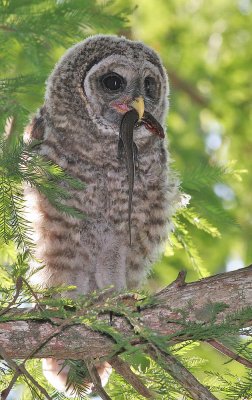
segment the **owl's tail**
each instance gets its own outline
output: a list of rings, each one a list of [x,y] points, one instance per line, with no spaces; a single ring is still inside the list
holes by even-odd
[[[42,360],[43,373],[46,378],[51,385],[56,388],[56,390],[60,392],[64,392],[64,395],[69,398],[76,398],[76,391],[72,386],[67,384],[68,380],[69,366],[63,366],[64,360],[59,360],[52,358],[47,358]],[[97,365],[96,368],[101,380],[102,386],[105,386],[107,383],[112,370],[111,366],[108,362],[104,362]],[[83,388],[86,394],[91,394],[94,388],[94,384],[85,379],[83,381]]]

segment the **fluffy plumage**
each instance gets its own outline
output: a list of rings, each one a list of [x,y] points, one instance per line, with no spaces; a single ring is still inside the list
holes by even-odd
[[[161,244],[167,236],[167,232],[171,222],[171,217],[178,202],[178,184],[169,168],[169,157],[166,140],[160,140],[141,125],[134,133],[134,140],[138,148],[139,165],[136,171],[131,220],[132,246],[129,245],[128,220],[128,196],[127,173],[124,162],[117,160],[117,149],[120,123],[122,118],[121,104],[129,105],[134,98],[140,96],[144,98],[145,108],[164,126],[168,103],[168,83],[166,74],[159,58],[155,52],[141,43],[114,36],[93,36],[69,49],[56,66],[48,79],[44,105],[28,128],[25,135],[27,139],[38,138],[42,140],[38,150],[40,154],[58,164],[70,174],[86,183],[86,188],[82,190],[71,190],[73,198],[70,203],[86,214],[86,219],[80,220],[60,213],[40,194],[35,189],[27,188],[26,193],[29,216],[33,223],[35,233],[36,255],[46,266],[35,275],[36,282],[45,286],[64,284],[77,286],[76,293],[86,294],[90,291],[113,284],[116,290],[139,286],[147,275],[151,265],[159,253]],[[119,92],[104,90],[102,78],[112,72],[124,78],[124,85]]]

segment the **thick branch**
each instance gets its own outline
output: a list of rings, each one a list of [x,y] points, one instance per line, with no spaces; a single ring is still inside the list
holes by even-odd
[[[247,307],[252,307],[252,266],[246,268],[232,272],[221,274],[195,282],[183,285],[180,281],[176,281],[155,296],[156,301],[154,306],[142,310],[139,315],[138,325],[147,327],[161,335],[171,335],[176,342],[182,341],[189,338],[181,334],[180,316],[185,315],[187,321],[194,321],[202,324],[207,323],[213,318],[208,306],[223,302],[228,307],[222,307],[216,318],[216,323],[221,323],[228,317],[233,318],[236,313]],[[66,325],[65,329],[41,348],[38,345],[56,330],[51,322],[30,320],[28,321],[12,321],[0,323],[0,346],[4,348],[9,358],[21,359],[26,358],[37,346],[39,349],[33,357],[50,357],[80,359],[85,358],[85,354],[95,358],[98,353],[100,357],[109,355],[113,348],[113,341],[108,337],[93,331],[82,325],[70,326]],[[124,317],[113,316],[113,324],[117,330],[127,338],[133,333],[133,328]],[[240,322],[244,326],[252,325],[249,316]],[[109,322],[109,315],[102,315],[98,318]],[[133,345],[141,342],[141,335],[138,340],[135,335]],[[180,332],[179,336],[175,335]]]

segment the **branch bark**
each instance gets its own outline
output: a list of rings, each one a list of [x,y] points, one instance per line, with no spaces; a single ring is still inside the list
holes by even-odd
[[[189,338],[181,333],[181,315],[187,315],[185,320],[205,324],[211,319],[211,306],[217,303],[226,304],[217,315],[215,323],[221,323],[228,318],[235,318],[236,313],[248,307],[252,307],[252,266],[235,271],[218,275],[187,284],[177,280],[155,295],[155,304],[140,311],[138,322],[139,326],[145,326],[160,335],[171,336],[171,342],[181,342]],[[108,337],[92,330],[82,325],[66,326],[64,330],[54,337],[40,349],[38,345],[55,332],[55,326],[50,322],[42,320],[11,321],[11,314],[7,322],[0,322],[0,346],[5,349],[8,358],[24,359],[31,353],[33,349],[38,348],[33,357],[40,358],[47,357],[83,359],[87,353],[90,357],[106,357],[113,349],[114,342]],[[128,339],[133,332],[132,326],[124,317],[113,316],[113,326]],[[248,315],[241,323],[243,327],[250,326],[252,317]],[[100,319],[109,322],[109,315],[100,315]],[[135,337],[132,344],[136,345],[142,340]],[[19,310],[20,319],[23,311]],[[179,332],[179,336],[175,335]]]

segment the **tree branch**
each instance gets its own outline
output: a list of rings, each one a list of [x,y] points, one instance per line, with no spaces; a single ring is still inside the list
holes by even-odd
[[[95,391],[100,396],[102,400],[112,400],[108,394],[106,392],[102,386],[101,380],[97,370],[93,362],[94,361],[89,358],[86,358],[85,361],[86,366],[88,370],[90,377],[94,385]]]
[[[218,341],[214,340],[208,340],[207,343],[208,343],[222,353],[234,360],[242,364],[248,368],[252,368],[252,362],[236,353]]]
[[[12,383],[15,377],[15,379],[17,378],[19,374],[22,374],[28,378],[34,386],[38,388],[40,392],[44,395],[46,399],[51,400],[52,400],[51,396],[47,393],[46,389],[40,385],[26,369],[23,363],[19,365],[9,357],[8,357],[7,353],[4,349],[0,347],[0,356],[7,361],[8,365],[16,372],[11,382]],[[9,388],[10,384],[6,391],[5,391],[1,393],[1,397],[4,400],[7,398]]]
[[[21,288],[22,290],[22,285],[23,281],[21,277],[19,276],[16,283],[16,290],[13,298],[8,305],[8,306],[0,311],[0,316],[4,315],[6,313],[10,310],[13,305],[15,305],[18,298],[20,294]]]
[[[128,364],[117,356],[114,356],[110,362],[110,363],[116,372],[122,376],[128,383],[132,385],[136,391],[144,397],[148,399],[155,399],[155,394],[150,391],[144,384],[140,378],[133,372]]]
[[[147,351],[150,356],[177,381],[178,381],[185,390],[191,395],[194,400],[217,400],[216,397],[211,394],[210,391],[199,382],[188,369],[183,366],[174,356],[164,353],[152,345],[149,345]]]
[[[168,336],[170,344],[181,342],[191,338],[182,333],[181,317],[186,315],[185,320],[205,325],[212,319],[211,309],[215,304],[224,305],[216,316],[215,324],[220,324],[229,318],[242,327],[250,326],[252,317],[251,312],[241,321],[240,316],[235,319],[238,312],[252,306],[252,266],[246,268],[218,275],[187,284],[176,281],[155,295],[155,304],[146,308],[142,308],[139,317],[139,324],[159,334]],[[9,358],[23,359],[27,357],[33,349],[38,348],[34,356],[35,358],[48,357],[82,359],[85,353],[94,358],[98,355],[106,357],[113,349],[113,340],[106,336],[92,330],[83,325],[66,326],[64,330],[55,337],[55,326],[50,322],[42,320],[26,320],[12,321],[14,312],[10,310],[5,316],[9,321],[0,323],[0,344],[5,350]],[[113,325],[121,334],[128,338],[133,334],[133,329],[125,317],[113,316]],[[27,310],[20,309],[15,311],[22,320],[22,312],[27,316]],[[109,323],[109,315],[101,314],[99,319]],[[52,335],[50,340],[41,349],[39,344],[48,339]],[[136,345],[142,341],[135,336],[132,344]],[[213,337],[203,339],[212,339]]]

